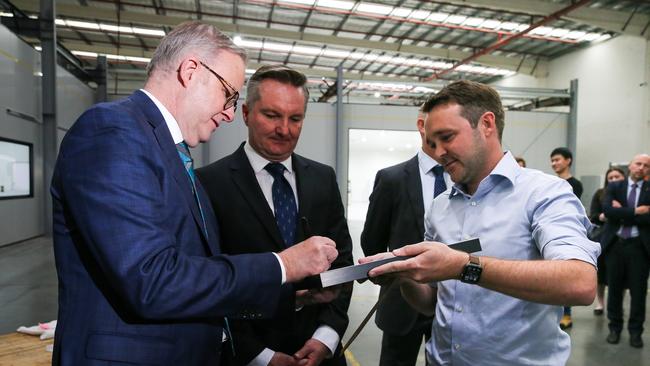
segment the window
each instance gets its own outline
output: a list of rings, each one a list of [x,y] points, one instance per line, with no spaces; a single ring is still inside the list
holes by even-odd
[[[12,140],[0,137],[0,199],[33,197],[33,145],[29,143]]]

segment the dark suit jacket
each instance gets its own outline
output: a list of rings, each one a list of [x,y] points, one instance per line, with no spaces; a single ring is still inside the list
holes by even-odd
[[[256,255],[226,257],[220,254],[218,229],[207,197],[199,183],[198,190],[206,217],[207,238],[203,230],[199,211],[189,178],[182,164],[169,131],[159,110],[144,93],[137,91],[129,97],[116,102],[99,104],[86,111],[68,132],[62,142],[52,181],[54,240],[54,250],[59,282],[59,308],[53,360],[53,365],[102,365],[118,363],[157,365],[219,365],[223,316],[271,316],[279,301],[281,273],[279,263],[271,253]]]
[[[286,249],[273,214],[261,190],[242,144],[234,153],[204,168],[197,170],[197,174],[210,196],[221,231],[221,241],[223,252],[232,254],[265,252],[270,251],[279,252]],[[320,325],[329,325],[342,337],[348,325],[347,311],[351,295],[351,289],[347,289],[333,303],[307,306],[296,313],[294,299],[282,303],[276,315],[270,320],[235,321],[232,325],[234,334],[236,358],[229,360],[228,364],[244,365],[253,359],[265,348],[292,354],[300,349]],[[332,267],[352,265],[352,247],[335,174],[332,168],[293,153],[292,162],[296,177],[299,210],[298,217],[307,217],[313,234],[328,237],[335,241],[339,255]],[[306,237],[302,227],[298,225],[296,238],[300,241]],[[286,284],[285,288],[293,295],[292,285]]]
[[[628,178],[622,181],[610,183],[607,188],[603,208],[607,219],[601,241],[604,253],[617,239],[616,233],[622,225],[636,225],[639,230],[640,237],[643,243],[648,256],[650,256],[650,214],[638,215],[634,214],[634,207],[628,207],[627,202],[627,196]],[[639,195],[637,206],[646,205],[650,205],[650,183],[646,181],[642,184]],[[612,207],[612,200],[618,201],[623,207],[617,208]]]
[[[424,237],[424,214],[425,210],[422,195],[422,188],[417,155],[408,161],[380,170],[376,176],[363,231],[361,235],[361,245],[365,255],[368,256],[396,249],[406,245],[421,242]],[[419,315],[401,296],[399,287],[395,287],[385,296],[388,296],[377,310],[375,321],[379,328],[394,335],[404,335],[412,330]],[[381,294],[388,290],[382,285]]]

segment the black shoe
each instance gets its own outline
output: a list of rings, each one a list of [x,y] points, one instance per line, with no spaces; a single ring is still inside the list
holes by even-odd
[[[642,348],[643,346],[643,341],[641,337],[641,334],[630,334],[629,345],[635,348]]]
[[[606,339],[607,343],[614,344],[618,344],[620,340],[620,332],[612,331],[610,331],[610,332]]]

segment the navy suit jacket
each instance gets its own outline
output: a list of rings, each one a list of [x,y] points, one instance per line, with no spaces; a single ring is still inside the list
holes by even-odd
[[[234,256],[220,256],[219,233],[209,200],[197,180],[197,186],[207,226],[206,236],[189,178],[181,162],[168,128],[155,104],[140,90],[127,98],[116,102],[95,105],[80,117],[66,135],[61,145],[52,183],[55,258],[59,282],[59,310],[53,357],[53,365],[102,365],[118,363],[157,365],[219,365],[223,316],[242,317],[268,317],[274,312],[280,297],[281,269],[272,253]]]
[[[209,194],[221,229],[220,234],[223,251],[230,254],[253,253],[284,250],[285,246],[272,211],[266,201],[242,144],[234,153],[197,171],[198,176]],[[345,288],[332,303],[305,306],[301,311],[295,311],[295,299],[282,300],[274,317],[267,320],[254,319],[232,321],[232,328],[235,335],[235,358],[228,352],[224,352],[227,365],[245,365],[258,355],[265,347],[291,355],[300,349],[320,325],[327,325],[336,331],[341,339],[348,325],[347,311],[351,297],[351,283],[349,288]],[[304,233],[302,225],[298,225],[296,237],[299,242],[312,234],[331,238],[336,244],[339,255],[332,264],[333,268],[352,265],[352,242],[349,234],[334,170],[330,167],[293,153],[292,162],[296,178],[299,217],[307,218],[312,233]],[[344,356],[323,361],[322,365],[338,365],[345,364]],[[283,286],[288,294],[294,294],[294,288],[289,284]]]
[[[639,236],[643,243],[647,254],[650,256],[650,214],[636,215],[634,213],[635,207],[628,207],[627,200],[628,194],[627,190],[628,184],[628,178],[622,181],[610,183],[607,188],[603,205],[604,212],[607,219],[601,239],[601,243],[603,254],[611,247],[611,245],[617,238],[616,234],[622,225],[636,225],[639,230]],[[641,186],[637,206],[650,205],[650,183],[646,181]],[[619,208],[612,207],[612,200],[618,201],[623,206]]]
[[[361,246],[365,255],[369,256],[397,249],[403,246],[420,242],[424,240],[424,220],[425,206],[423,201],[422,188],[418,159],[417,155],[407,161],[378,171],[375,178],[374,188],[369,200],[369,204],[363,231],[361,235]],[[389,334],[400,336],[408,334],[417,324],[419,313],[410,306],[402,297],[399,286],[394,286],[387,295],[383,293],[389,290],[387,286],[382,286],[380,296],[387,296],[378,309],[375,320],[378,327]]]

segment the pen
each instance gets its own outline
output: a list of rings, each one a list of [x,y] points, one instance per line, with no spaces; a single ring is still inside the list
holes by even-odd
[[[300,219],[303,231],[305,238],[309,238],[309,237],[313,236],[308,220],[308,219],[304,216],[300,218]]]

